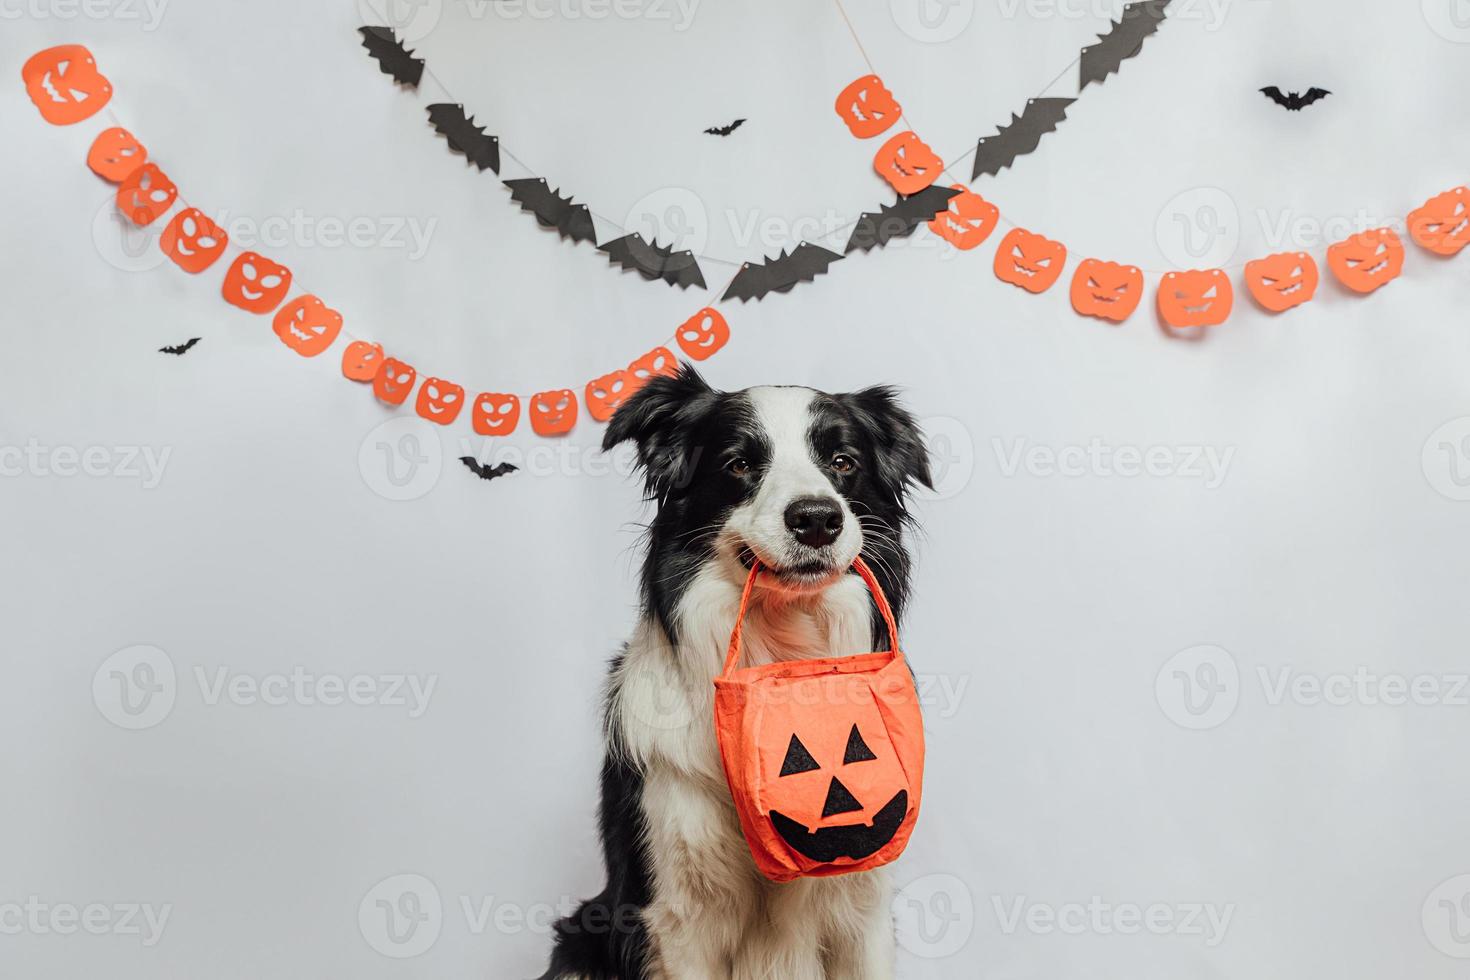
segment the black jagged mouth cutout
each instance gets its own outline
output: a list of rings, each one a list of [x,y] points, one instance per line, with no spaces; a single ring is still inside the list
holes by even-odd
[[[893,840],[908,812],[907,790],[900,790],[875,816],[871,824],[840,825],[810,830],[798,822],[773,809],[770,814],[772,825],[784,841],[795,851],[808,859],[825,863],[841,858],[861,860],[871,856]]]

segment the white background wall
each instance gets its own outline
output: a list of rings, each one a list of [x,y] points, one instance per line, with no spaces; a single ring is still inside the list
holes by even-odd
[[[42,124],[18,84],[21,61],[50,43],[87,42],[118,89],[113,107],[199,207],[227,211],[240,238],[283,218],[297,227],[264,248],[346,315],[349,329],[473,390],[574,387],[657,344],[709,296],[648,283],[536,228],[496,183],[451,156],[423,119],[439,88],[398,91],[358,47],[356,5],[185,0],[90,19],[58,0],[0,4],[3,272],[0,445],[37,448],[42,463],[0,480],[4,678],[0,691],[0,904],[45,905],[40,924],[0,914],[0,974],[19,977],[507,977],[539,974],[549,945],[543,908],[600,887],[593,823],[600,671],[635,617],[638,489],[594,452],[601,428],[583,423],[554,458],[528,431],[487,447],[462,424],[425,443],[413,501],[389,501],[379,425],[396,416],[337,374],[336,352],[307,362],[216,296],[223,266],[194,280],[118,235],[104,186],[82,164],[101,118],[64,130]],[[1062,286],[1036,298],[993,279],[990,246],[960,255],[922,231],[910,242],[841,263],[816,284],[728,311],[734,339],[706,368],[716,385],[797,382],[832,390],[896,381],[936,438],[943,492],[918,506],[924,529],[906,646],[930,687],[928,792],[919,833],[898,865],[904,978],[1458,977],[1470,946],[1467,724],[1464,589],[1470,570],[1469,258],[1439,262],[1412,248],[1403,279],[1364,299],[1324,282],[1315,303],[1275,320],[1249,305],[1197,344],[1166,339],[1146,308],[1118,329],[1072,315]],[[1176,15],[1121,74],[1089,90],[1042,149],[981,187],[1014,219],[1090,254],[1159,269],[1324,246],[1314,229],[1395,216],[1466,178],[1470,28],[1456,29],[1452,3],[1176,2]],[[885,198],[868,156],[830,114],[835,91],[867,68],[829,3],[658,5],[626,20],[580,5],[526,8],[430,0],[417,45],[435,75],[521,159],[622,225],[654,212],[700,234],[709,255],[738,260],[778,247],[795,221],[840,223]],[[1110,4],[959,1],[922,28],[906,0],[851,10],[855,29],[924,138],[952,160],[1057,75],[1114,12]],[[317,678],[413,676],[435,683],[427,707],[264,704],[213,690],[219,678],[259,681],[300,668]],[[1222,476],[1054,475],[1011,454],[1090,445],[1229,455]],[[137,731],[121,729],[109,656],[137,644],[163,650],[176,674]],[[1434,706],[1373,703],[1389,682],[1330,706],[1275,685],[1359,673],[1443,685]],[[157,943],[108,924],[103,935],[56,935],[52,911],[97,903],[171,908]],[[49,474],[62,447],[169,453],[160,482]],[[417,882],[426,877],[443,907],[408,946],[393,947],[375,902]],[[1335,92],[1300,115],[1281,111],[1255,92],[1264,85]],[[454,460],[466,452],[524,463],[514,477],[482,484]],[[333,246],[331,223],[363,218],[375,245]],[[1163,935],[1128,930],[1130,904],[1175,917]],[[393,247],[398,223],[428,231],[426,248]],[[1190,913],[1193,904],[1230,916],[1223,934]],[[738,116],[750,120],[728,140],[701,134]],[[1183,686],[1215,669],[1216,700]],[[203,341],[182,359],[155,353],[195,335]],[[718,290],[733,267],[708,261],[704,273]]]

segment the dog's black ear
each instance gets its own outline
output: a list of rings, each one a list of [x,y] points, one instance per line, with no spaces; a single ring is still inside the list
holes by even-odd
[[[709,386],[692,366],[684,362],[675,375],[653,377],[615,412],[604,435],[602,447],[605,452],[626,441],[633,441],[637,449],[639,467],[644,471],[646,495],[662,503],[673,488],[683,485],[698,460],[694,436],[701,423],[717,403],[718,392]]]
[[[896,390],[888,386],[875,386],[841,396],[856,422],[868,432],[878,450],[876,462],[880,480],[896,499],[902,500],[910,486],[916,483],[933,490],[928,451],[917,423],[913,417],[900,403]]]

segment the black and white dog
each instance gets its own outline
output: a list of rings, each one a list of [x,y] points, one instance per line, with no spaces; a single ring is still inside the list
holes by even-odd
[[[765,567],[745,623],[744,664],[885,650],[888,640],[866,587],[849,569],[859,553],[871,566],[899,616],[907,596],[910,561],[903,542],[910,486],[931,483],[926,453],[917,425],[886,387],[832,395],[801,387],[758,387],[731,393],[715,391],[687,365],[676,376],[653,379],[613,415],[602,448],[634,441],[649,498],[657,503],[642,580],[643,615],[630,641],[611,664],[607,691],[600,824],[608,881],[604,891],[557,924],[557,946],[544,980],[875,980],[892,976],[894,940],[886,881],[878,871],[773,884],[757,872],[741,832],[721,766],[712,721],[713,679],[720,672],[752,555]]]

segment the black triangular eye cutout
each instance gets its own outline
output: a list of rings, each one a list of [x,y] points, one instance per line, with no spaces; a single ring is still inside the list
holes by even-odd
[[[822,814],[823,818],[838,814],[863,810],[863,807],[837,778],[833,777],[831,781]]]
[[[793,734],[779,775],[783,777],[788,775],[812,771],[820,768],[818,764],[798,738]]]
[[[857,762],[876,760],[876,756],[866,744],[860,735],[857,727],[855,724],[851,730],[844,755],[843,764],[845,765]]]

